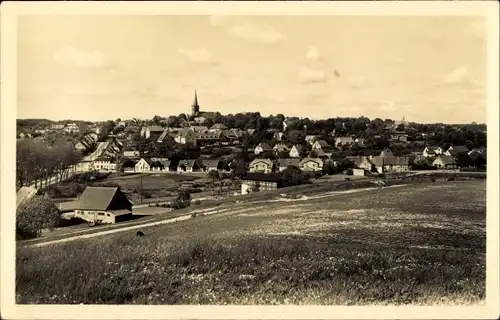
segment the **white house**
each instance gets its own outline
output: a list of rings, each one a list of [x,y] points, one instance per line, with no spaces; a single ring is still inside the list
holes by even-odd
[[[98,157],[94,160],[92,164],[92,168],[96,170],[113,171],[116,169],[116,164],[110,157],[102,156],[103,157]]]
[[[346,145],[349,145],[354,143],[354,139],[353,138],[349,136],[344,136],[346,137],[338,137],[335,141],[335,146],[338,147]]]
[[[151,165],[150,161],[143,158],[141,158],[135,165],[135,171],[138,172],[147,172],[151,171]]]
[[[299,163],[299,168],[304,171],[319,171],[323,169],[323,167],[324,163],[322,159],[318,158],[303,158]]]
[[[249,172],[253,173],[258,172],[267,173],[271,173],[273,169],[273,162],[269,159],[254,159],[249,165]]]
[[[438,146],[426,146],[422,153],[424,157],[433,157],[442,154],[443,152],[442,148]]]
[[[174,139],[176,143],[183,144],[187,144],[196,145],[197,141],[197,139],[196,134],[194,130],[190,128],[185,128],[180,131],[177,134]]]
[[[291,149],[289,155],[292,158],[300,158],[303,149],[301,145],[294,145]]]
[[[438,155],[434,161],[433,161],[432,165],[437,167],[438,168],[457,168],[457,163],[454,157],[449,155]]]

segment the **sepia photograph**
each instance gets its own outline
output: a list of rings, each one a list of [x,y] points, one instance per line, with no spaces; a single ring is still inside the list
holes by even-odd
[[[271,306],[315,306],[362,307],[367,318],[378,317],[377,307],[456,307],[476,307],[479,316],[486,307],[498,309],[498,229],[498,64],[498,24],[498,3],[478,2],[469,6],[442,2],[393,6],[388,2],[377,5],[313,3],[243,3],[230,5],[214,3],[117,3],[15,6],[2,6],[2,279],[2,305],[10,287],[9,308],[48,306],[59,317],[72,317],[62,311],[113,305],[143,307],[145,317],[149,306]],[[288,312],[287,318],[324,317],[323,313]],[[23,318],[47,316],[47,310],[26,312]],[[438,316],[407,313],[399,318]],[[240,308],[239,315],[228,318],[253,318]],[[197,318],[212,318],[212,313],[200,313]],[[122,309],[123,317],[134,317]]]

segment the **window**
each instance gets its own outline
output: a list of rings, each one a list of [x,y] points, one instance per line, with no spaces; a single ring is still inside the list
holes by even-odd
[[[110,217],[111,216],[110,213],[107,213],[106,216]]]
[[[104,212],[99,212],[98,214],[99,216],[103,216],[104,214]]]

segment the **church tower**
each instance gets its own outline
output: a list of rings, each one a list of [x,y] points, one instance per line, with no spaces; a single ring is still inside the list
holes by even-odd
[[[196,89],[195,91],[194,100],[192,106],[192,115],[195,116],[199,114],[200,110],[198,103],[197,94]]]

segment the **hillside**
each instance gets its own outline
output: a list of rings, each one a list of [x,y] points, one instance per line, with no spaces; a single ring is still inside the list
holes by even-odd
[[[97,238],[38,248],[18,248],[16,282],[18,303],[178,304],[354,304],[393,303],[398,304],[473,303],[485,298],[485,243],[486,185],[484,181],[468,180],[398,186],[376,189],[314,195],[296,200],[277,199],[250,205],[242,203],[225,210],[200,212],[196,218],[143,230],[146,236],[137,239],[135,232],[109,235]]]

